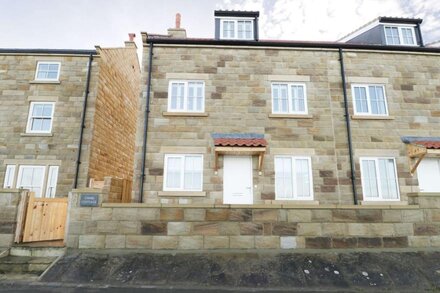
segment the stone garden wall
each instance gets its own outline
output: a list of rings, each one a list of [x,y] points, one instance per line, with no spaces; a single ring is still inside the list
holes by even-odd
[[[18,206],[21,196],[21,192],[28,192],[17,189],[0,189],[0,247],[9,247],[12,245],[15,233],[16,227],[16,221]]]
[[[116,248],[139,249],[265,249],[382,248],[429,247],[440,247],[440,198],[436,195],[421,195],[415,194],[410,196],[410,205],[355,206],[351,205],[305,205],[293,204],[240,206],[228,205],[191,204],[183,205],[159,204],[125,204],[103,203],[96,207],[79,207],[79,192],[75,192],[70,195],[70,210],[67,241],[67,247],[85,249],[112,249]]]

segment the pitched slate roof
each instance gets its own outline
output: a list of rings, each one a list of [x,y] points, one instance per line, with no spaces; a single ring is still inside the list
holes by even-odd
[[[403,136],[402,138],[401,136],[402,143],[403,142],[407,144],[412,144],[421,145],[427,148],[428,149],[440,149],[440,137],[419,137]]]
[[[213,133],[211,136],[213,137],[215,146],[222,146],[245,147],[263,147],[267,146],[267,142],[264,138],[264,135],[260,134],[250,133]]]

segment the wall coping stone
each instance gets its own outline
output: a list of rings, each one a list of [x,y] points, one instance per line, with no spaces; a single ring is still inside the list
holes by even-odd
[[[0,193],[20,193],[22,189],[12,189],[0,188]]]
[[[407,196],[410,197],[436,197],[440,198],[440,192],[416,192],[414,193],[408,193]]]

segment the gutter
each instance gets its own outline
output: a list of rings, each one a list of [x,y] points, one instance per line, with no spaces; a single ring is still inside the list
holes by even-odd
[[[82,116],[81,119],[80,134],[78,146],[78,150],[76,164],[76,168],[74,181],[73,188],[76,189],[78,184],[79,168],[80,168],[81,160],[81,156],[82,146],[83,136],[85,125],[85,120],[87,107],[88,95],[89,97],[90,79],[93,59],[93,55],[94,54],[90,53],[89,58],[87,75],[85,92],[85,96],[83,104]]]
[[[356,179],[355,170],[355,166],[353,157],[353,153],[352,138],[350,120],[348,108],[348,102],[346,86],[345,72],[343,54],[343,49],[339,47],[339,56],[341,76],[344,101],[344,113],[346,125],[347,133],[348,146],[350,166],[352,191],[353,193],[353,201],[356,206],[358,203],[356,187],[355,183]]]
[[[97,54],[96,50],[87,50],[65,49],[29,49],[9,48],[11,49],[5,48],[1,48],[0,50],[0,54],[58,54],[79,55],[95,55]]]
[[[153,52],[153,43],[150,43],[149,48],[150,48],[149,53],[149,61],[148,72],[147,89],[146,104],[145,108],[143,136],[142,157],[142,163],[140,180],[139,195],[140,193],[139,199],[140,204],[143,202],[145,174],[146,156],[147,147],[148,127],[148,122],[150,110],[150,103],[151,81],[152,70]]]

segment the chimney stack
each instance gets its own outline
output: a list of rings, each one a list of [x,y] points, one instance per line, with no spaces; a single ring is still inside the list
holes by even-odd
[[[175,19],[175,28],[169,28],[168,31],[168,35],[172,38],[186,38],[186,30],[182,28],[181,27],[181,14],[179,13],[177,13]]]
[[[128,36],[129,36],[129,40],[127,41],[125,41],[125,47],[128,48],[137,48],[136,44],[134,40],[136,36],[136,34],[134,33],[129,33]]]

